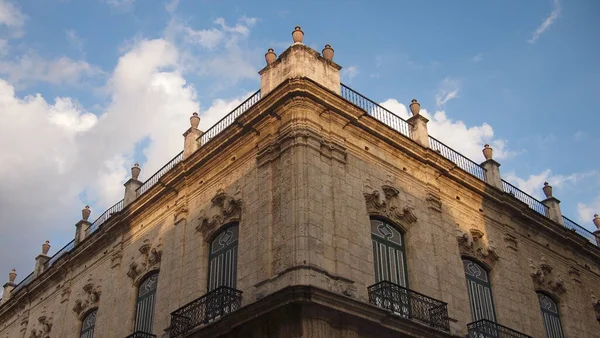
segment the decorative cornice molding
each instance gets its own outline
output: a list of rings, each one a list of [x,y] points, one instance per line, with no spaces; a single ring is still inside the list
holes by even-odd
[[[385,217],[402,225],[407,226],[417,221],[417,217],[413,212],[413,208],[406,206],[398,206],[398,202],[399,190],[389,184],[382,185],[382,190],[384,193],[384,199],[382,199],[379,190],[374,190],[363,193],[366,202],[367,210],[370,215],[377,215]],[[367,183],[366,189],[370,188]]]
[[[82,288],[83,292],[80,292],[78,299],[75,301],[75,305],[72,309],[78,316],[90,309],[97,306],[101,295],[101,287],[91,282],[89,282]]]
[[[532,259],[530,259],[530,274],[532,278],[536,290],[541,290],[558,296],[563,294],[566,290],[564,282],[561,278],[560,274],[554,274],[553,271],[554,270],[552,266],[548,264],[546,258],[543,256],[540,257],[540,263],[536,265]]]
[[[196,231],[202,233],[205,239],[209,240],[214,232],[221,226],[227,223],[240,220],[241,218],[243,201],[239,198],[235,198],[227,194],[221,189],[219,189],[216,194],[211,200],[211,207],[208,209],[216,209],[216,213],[212,217],[208,217],[205,211],[202,212],[202,216],[198,217],[199,223],[196,227]]]
[[[457,238],[460,254],[463,255],[472,257],[486,264],[491,268],[499,258],[492,240],[489,240],[487,246],[480,240],[486,235],[480,230],[475,228],[471,228],[468,233],[458,229],[459,234]]]

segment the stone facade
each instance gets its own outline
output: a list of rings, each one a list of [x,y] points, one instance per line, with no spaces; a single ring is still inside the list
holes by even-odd
[[[195,147],[153,187],[130,202],[49,269],[41,273],[28,286],[11,295],[0,308],[0,338],[47,337],[78,338],[84,316],[98,308],[94,337],[125,337],[133,332],[138,284],[146,275],[159,270],[153,334],[168,337],[170,313],[207,292],[209,242],[221,227],[233,221],[239,221],[239,245],[236,288],[243,292],[242,309],[196,331],[190,336],[257,337],[465,337],[471,317],[462,257],[472,257],[489,268],[498,323],[535,337],[546,337],[536,291],[543,290],[558,300],[565,337],[600,337],[600,325],[596,317],[600,292],[600,249],[561,225],[537,213],[518,200],[464,172],[435,151],[394,131],[339,96],[331,87],[339,77],[339,67],[302,44],[294,44],[282,57],[299,55],[303,62],[281,59],[268,66],[305,67],[304,61],[323,71],[312,77],[296,77],[294,70],[266,70],[268,93],[228,127],[204,145],[191,144],[187,135],[200,133],[186,132],[186,145]],[[386,218],[405,233],[408,288],[447,303],[452,331],[447,334],[399,317],[369,304],[367,287],[375,283],[370,217],[374,216]]]

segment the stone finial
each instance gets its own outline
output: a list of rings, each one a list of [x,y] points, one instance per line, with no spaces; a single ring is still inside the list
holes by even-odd
[[[90,217],[91,211],[89,205],[86,205],[82,210],[82,220],[84,221],[88,221],[89,215]]]
[[[267,53],[265,54],[265,58],[267,65],[270,65],[276,60],[277,56],[273,49],[271,48],[269,48]]]
[[[292,33],[293,40],[295,44],[301,44],[303,41],[304,34],[300,26],[296,26],[293,32]]]
[[[42,255],[47,256],[48,253],[50,248],[51,247],[49,243],[50,243],[49,240],[46,240],[44,244],[42,246]]]
[[[328,44],[327,43],[322,51],[322,54],[324,58],[331,61],[333,59],[334,55],[334,49]]]
[[[199,125],[200,121],[200,119],[197,112],[194,112],[190,118],[190,124],[192,128],[197,129]]]
[[[600,216],[598,214],[594,214],[594,217],[593,222],[595,226],[596,226],[599,231],[600,231]]]
[[[552,186],[549,185],[548,182],[544,182],[544,187],[542,189],[546,197],[547,198],[553,197],[552,196]]]
[[[419,115],[420,111],[420,104],[417,100],[413,98],[411,101],[410,108],[410,110],[413,115],[414,116]]]
[[[132,179],[137,180],[138,180],[139,175],[141,171],[141,167],[140,169],[138,162],[137,164],[137,161],[131,169]]]
[[[485,144],[483,150],[482,150],[485,160],[491,160],[493,157],[493,148],[490,147],[489,144]]]
[[[14,283],[17,276],[16,270],[14,267],[9,274],[9,283]]]

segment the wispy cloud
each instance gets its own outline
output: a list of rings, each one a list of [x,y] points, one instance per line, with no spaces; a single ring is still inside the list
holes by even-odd
[[[134,4],[135,0],[106,0],[106,3],[113,8],[114,8],[118,10],[127,11],[132,9]]]
[[[532,44],[535,44],[542,34],[549,29],[552,24],[557,20],[561,12],[561,5],[559,0],[554,0],[553,5],[553,10],[536,29],[528,42]]]
[[[351,80],[358,75],[359,71],[359,70],[358,66],[351,65],[353,66],[349,66],[342,69],[342,76],[350,81]]]
[[[479,52],[481,53],[479,53],[475,55],[471,58],[471,61],[475,63],[481,62],[483,59],[483,53]]]
[[[76,49],[78,51],[83,53],[84,51],[84,42],[82,38],[77,34],[75,30],[70,29],[65,31],[66,36],[68,41],[72,48]]]
[[[446,77],[441,83],[438,93],[436,95],[436,104],[440,107],[444,105],[449,101],[455,98],[458,98],[459,86],[459,81],[448,77]]]

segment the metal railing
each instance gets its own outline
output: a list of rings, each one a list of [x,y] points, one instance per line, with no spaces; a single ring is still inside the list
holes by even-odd
[[[226,286],[222,286],[191,302],[171,313],[171,327],[169,335],[170,338],[182,337],[188,332],[194,328],[201,325],[206,324],[214,320],[237,310],[241,307],[242,295],[241,291]]]
[[[173,168],[177,164],[182,161],[183,157],[183,151],[182,151],[160,169],[140,186],[137,190],[138,196],[144,193],[158,182],[160,178]]]
[[[485,170],[480,165],[469,159],[463,155],[452,149],[440,141],[430,136],[429,137],[430,148],[437,152],[444,157],[454,163],[460,168],[472,175],[485,182]]]
[[[261,92],[259,89],[243,102],[235,108],[228,114],[206,131],[204,133],[201,137],[201,144],[204,145],[205,144],[233,123],[237,118],[251,107],[261,99]]]
[[[34,277],[34,273],[32,272],[26,277],[17,285],[15,287],[11,292],[11,296],[13,296],[19,291],[29,284],[33,279]]]
[[[56,253],[46,262],[44,266],[44,270],[45,270],[52,266],[62,257],[68,253],[74,248],[75,242],[73,239],[71,242],[70,242],[61,249]]]
[[[124,205],[124,200],[121,200],[111,207],[109,208],[92,223],[89,230],[89,234],[93,233],[105,222],[114,214],[121,211],[123,209]]]
[[[504,192],[514,197],[524,203],[528,205],[530,208],[543,215],[546,216],[548,215],[548,207],[541,202],[536,199],[508,182],[502,179],[502,184]]]
[[[369,299],[370,303],[378,307],[386,309],[402,317],[422,323],[433,328],[447,332],[450,331],[448,315],[447,303],[432,298],[388,281],[383,281],[368,287]]]
[[[488,320],[484,319],[478,321],[467,324],[468,332],[468,338],[533,338],[530,336],[522,333]]]
[[[158,337],[156,335],[140,331],[137,331],[127,336],[126,338],[154,338]]]
[[[593,233],[582,227],[575,222],[563,215],[563,222],[565,227],[574,231],[581,236],[585,238],[589,241],[595,245],[600,245],[600,237],[597,236]]]
[[[351,103],[357,106],[378,120],[407,137],[410,137],[409,125],[405,120],[361,94],[348,87],[341,83],[341,96]]]

